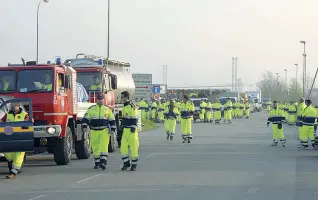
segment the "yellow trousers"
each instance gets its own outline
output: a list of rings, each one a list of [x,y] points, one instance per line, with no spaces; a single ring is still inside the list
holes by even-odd
[[[272,125],[273,141],[276,142],[280,139],[281,141],[284,140],[285,140],[284,132],[283,127],[280,129],[278,129],[278,124],[274,124]]]
[[[224,111],[224,120],[228,120],[231,121],[232,119],[232,111],[231,110],[228,110]]]
[[[120,151],[122,158],[123,162],[128,162],[129,160],[129,149],[130,151],[130,155],[132,162],[133,165],[137,165],[138,159],[139,140],[138,133],[137,129],[132,133],[130,128],[124,128],[123,131],[123,133],[121,141]]]
[[[185,138],[192,137],[192,118],[181,118],[181,127],[182,137]]]
[[[216,121],[220,121],[221,119],[221,111],[214,111],[213,116],[214,120]]]
[[[96,164],[100,162],[102,161],[100,160],[107,160],[108,154],[108,147],[110,140],[110,138],[109,129],[105,129],[103,130],[90,130],[90,137],[93,153],[95,161]]]
[[[164,125],[165,129],[165,132],[168,133],[175,133],[176,125],[176,121],[178,120],[174,119],[165,119]]]
[[[303,125],[300,130],[300,140],[304,147],[308,147],[308,136],[313,144],[315,138],[314,135],[314,127],[312,126]]]
[[[4,153],[5,157],[9,162],[13,162],[12,165],[12,167],[11,172],[15,174],[17,174],[19,170],[20,170],[24,160],[25,152],[14,152],[10,153]]]

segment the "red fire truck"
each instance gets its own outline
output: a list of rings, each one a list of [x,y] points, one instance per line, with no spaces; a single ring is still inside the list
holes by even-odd
[[[32,111],[34,120],[34,148],[46,148],[53,153],[55,161],[57,165],[66,165],[70,163],[73,149],[78,159],[88,159],[91,153],[89,137],[89,132],[83,132],[81,128],[80,119],[78,116],[77,87],[77,75],[75,70],[71,67],[62,65],[58,57],[56,64],[37,65],[33,62],[26,63],[21,66],[16,66],[0,67],[0,81],[6,82],[6,88],[0,88],[0,96],[12,97],[18,99],[23,99],[27,98],[32,100],[32,109],[26,107],[26,110]],[[116,83],[112,82],[115,87]]]
[[[117,129],[118,131],[122,130],[120,129],[121,111],[123,106],[120,100],[120,95],[122,91],[127,91],[131,94],[131,99],[134,99],[135,89],[135,85],[134,81],[130,72],[130,65],[129,63],[116,60],[112,60],[92,55],[86,55],[81,53],[77,54],[76,58],[70,59],[66,59],[64,64],[73,68],[77,73],[77,81],[82,84],[85,88],[89,95],[89,100],[93,105],[95,102],[95,96],[96,92],[103,92],[105,96],[104,104],[110,107],[113,111],[116,119]],[[111,135],[110,141],[109,150],[111,152],[115,151],[115,144],[117,140],[118,146],[120,146],[121,136],[117,137],[117,134]],[[79,116],[81,116],[87,108],[81,104],[82,109]],[[91,85],[99,85],[99,88],[92,88]],[[87,103],[86,106],[90,106]]]

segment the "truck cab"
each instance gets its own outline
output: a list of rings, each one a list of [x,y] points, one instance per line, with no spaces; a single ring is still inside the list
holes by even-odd
[[[10,96],[18,99],[28,98],[32,100],[32,109],[25,107],[28,112],[32,110],[34,122],[34,147],[40,149],[46,149],[48,152],[53,153],[56,164],[61,165],[66,165],[70,163],[73,149],[79,159],[86,159],[90,157],[90,147],[89,134],[82,131],[80,122],[77,116],[78,110],[77,97],[76,72],[73,68],[62,65],[59,59],[57,59],[56,65],[33,65],[35,64],[16,66],[0,67],[0,80],[5,83],[6,87],[0,88],[0,96]]]

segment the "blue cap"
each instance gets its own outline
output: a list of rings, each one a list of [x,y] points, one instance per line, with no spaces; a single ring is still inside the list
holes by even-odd
[[[61,65],[61,58],[59,57],[57,58],[56,59],[56,65]]]
[[[51,61],[47,61],[47,64],[51,64]]]
[[[103,65],[103,60],[101,59],[98,60],[98,65]]]

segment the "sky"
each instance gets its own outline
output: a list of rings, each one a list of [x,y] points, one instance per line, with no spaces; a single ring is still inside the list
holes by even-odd
[[[262,73],[266,70],[279,73],[284,79],[284,69],[288,70],[287,74],[289,78],[295,77],[296,71],[295,63],[299,64],[299,73],[301,75],[303,46],[299,40],[306,40],[307,62],[307,72],[313,76],[317,65],[318,49],[317,0],[269,0],[263,1],[255,0],[138,0],[111,0],[110,27],[110,58],[131,63],[131,72],[136,73],[153,73],[153,83],[162,83],[162,65],[168,65],[168,86],[174,87],[185,86],[207,86],[227,84],[231,84],[232,78],[232,57],[238,57],[238,78],[242,79],[244,84],[249,85],[258,81]],[[74,57],[78,53],[94,54],[100,56],[107,56],[107,0],[50,0],[50,3],[41,3],[39,18],[39,61],[44,63],[48,60],[54,60],[56,56],[60,56],[64,59]],[[1,4],[0,9],[0,65],[5,66],[8,62],[19,63],[21,57],[30,60],[36,60],[36,15],[38,0],[0,0]]]

